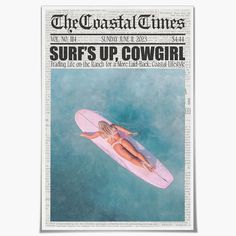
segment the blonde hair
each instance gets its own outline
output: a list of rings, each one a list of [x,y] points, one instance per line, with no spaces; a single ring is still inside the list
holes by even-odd
[[[117,130],[115,126],[115,125],[107,123],[109,122],[103,121],[99,121],[98,124],[99,131],[103,132],[102,133],[101,137],[102,136],[104,138],[112,138],[114,134]]]

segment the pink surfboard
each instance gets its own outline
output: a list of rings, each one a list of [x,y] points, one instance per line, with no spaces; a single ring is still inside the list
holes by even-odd
[[[95,144],[109,156],[115,161],[132,173],[138,177],[151,184],[159,188],[165,189],[171,184],[173,180],[173,176],[163,164],[150,152],[146,149],[138,142],[132,137],[128,137],[123,133],[119,131],[120,135],[130,141],[134,145],[136,149],[144,155],[148,160],[151,163],[155,166],[155,171],[151,172],[141,167],[135,165],[127,160],[123,158],[114,150],[110,144],[105,141],[101,136],[91,140]],[[98,122],[102,120],[108,122],[109,124],[113,123],[108,120],[92,110],[83,109],[78,111],[75,115],[75,120],[80,129],[84,132],[94,132],[98,131]]]

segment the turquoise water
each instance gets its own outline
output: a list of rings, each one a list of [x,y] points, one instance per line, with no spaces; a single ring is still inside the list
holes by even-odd
[[[184,216],[184,70],[132,69],[67,70],[55,69],[52,73],[51,90],[52,94],[51,133],[51,221],[184,221]],[[90,141],[79,136],[81,132],[74,120],[75,111],[83,108],[97,111],[110,120],[139,133],[136,139],[155,155],[171,172],[175,179],[169,188],[164,190],[155,187],[138,178],[115,162]]]

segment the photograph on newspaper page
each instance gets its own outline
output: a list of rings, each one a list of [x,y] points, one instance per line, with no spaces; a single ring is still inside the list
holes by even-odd
[[[194,177],[194,130],[193,113],[194,109],[193,56],[193,6],[98,6],[94,7],[78,6],[42,6],[42,132],[41,231],[105,230],[190,231],[196,230],[195,220]]]

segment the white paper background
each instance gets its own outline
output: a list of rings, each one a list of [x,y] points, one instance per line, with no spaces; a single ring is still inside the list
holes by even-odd
[[[1,2],[0,27],[0,43],[1,47],[0,66],[1,70],[0,81],[0,135],[1,139],[0,152],[1,163],[0,168],[1,193],[0,198],[0,235],[23,235],[28,236],[39,235],[40,209],[40,166],[41,88],[40,42],[41,30],[40,6],[47,4],[55,5],[102,4],[121,4],[168,5],[172,4],[179,5],[189,4],[194,5],[196,14],[195,20],[196,30],[195,43],[196,53],[196,126],[197,212],[198,232],[199,236],[210,235],[235,235],[236,192],[235,188],[236,172],[236,140],[235,136],[236,130],[236,94],[235,57],[236,49],[235,44],[236,36],[234,0],[215,1],[211,0],[185,1],[155,1],[148,0],[144,2],[136,0],[132,1],[123,0],[117,1],[62,1],[19,0]],[[161,235],[179,235],[179,233],[157,233]],[[115,235],[124,235],[129,233],[121,232],[116,232]],[[91,235],[94,233],[73,233],[83,235]],[[69,233],[53,233],[62,236]],[[95,233],[100,236],[105,233]],[[142,235],[147,233],[138,233]]]

